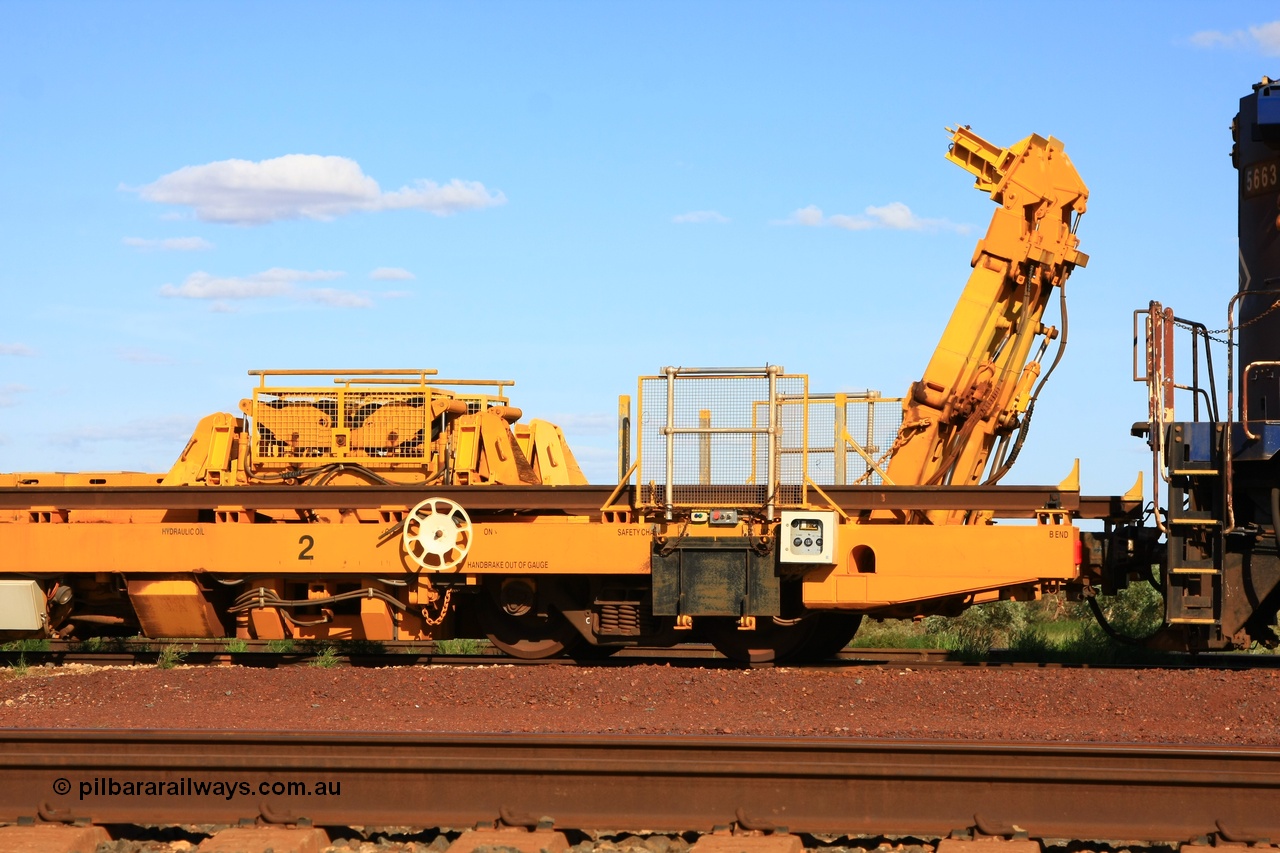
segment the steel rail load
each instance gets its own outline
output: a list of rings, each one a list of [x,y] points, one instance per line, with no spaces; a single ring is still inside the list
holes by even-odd
[[[956,613],[975,603],[1085,587],[1076,517],[1134,520],[1138,497],[1081,498],[1077,471],[1056,487],[998,486],[1019,453],[1038,395],[1066,343],[1065,282],[1086,261],[1075,234],[1088,192],[1058,140],[1033,136],[999,149],[962,127],[952,132],[948,159],[969,171],[998,207],[971,260],[972,272],[926,371],[903,400],[862,394],[810,394],[807,377],[780,368],[669,368],[639,381],[635,435],[629,395],[619,405],[619,481],[614,487],[589,487],[560,429],[511,405],[508,380],[439,379],[432,370],[251,371],[259,383],[237,413],[206,416],[168,473],[0,474],[0,634],[76,638],[105,633],[160,637],[390,641],[475,636],[517,656],[604,655],[626,646],[708,641],[737,661],[825,657],[848,643],[863,617]],[[1044,320],[1057,295],[1062,332]],[[999,524],[1001,518],[1032,519],[1032,524]],[[1053,362],[1042,377],[1041,362],[1053,348]]]

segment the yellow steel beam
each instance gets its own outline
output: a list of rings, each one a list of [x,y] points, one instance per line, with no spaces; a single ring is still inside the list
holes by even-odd
[[[32,574],[119,572],[130,574],[211,573],[231,577],[260,574],[322,576],[353,575],[394,576],[417,572],[418,566],[404,555],[398,535],[378,542],[385,527],[377,524],[67,524],[0,524],[0,548],[6,568]],[[652,531],[641,525],[625,526],[544,518],[536,522],[476,523],[470,551],[460,573],[537,574],[647,574]]]

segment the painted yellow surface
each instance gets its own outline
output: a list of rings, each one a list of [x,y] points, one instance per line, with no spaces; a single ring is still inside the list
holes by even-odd
[[[375,524],[69,524],[0,524],[0,550],[4,572],[56,573],[124,572],[128,574],[202,572],[238,577],[248,574],[318,576],[367,574],[393,576],[417,571],[417,566],[406,558],[398,535],[378,541],[385,527]],[[646,526],[543,522],[537,523],[476,523],[469,555],[459,571],[464,574],[644,574],[649,571],[650,531]]]
[[[1033,135],[1006,149],[995,146],[963,127],[954,131],[947,158],[977,176],[975,186],[998,204],[985,237],[978,242],[972,260],[973,270],[924,373],[905,402],[903,421],[886,477],[892,483],[968,485],[1000,480],[1009,449],[1039,386],[1040,361],[1059,332],[1041,323],[1045,310],[1076,266],[1085,266],[1089,257],[1079,251],[1075,227],[1086,208],[1088,190],[1058,140]],[[928,517],[935,524],[963,522],[963,514],[935,510]]]
[[[379,525],[271,524],[172,524],[148,525],[0,524],[0,548],[8,571],[61,574],[123,572],[133,576],[186,572],[222,575],[319,576],[360,575],[393,576],[415,573],[416,566],[406,558],[397,536],[379,542]],[[1006,526],[1002,525],[840,525],[837,567],[812,570],[806,577],[803,596],[808,606],[869,608],[1005,586],[1075,578],[1077,530],[1069,525]],[[551,522],[535,523],[477,523],[469,555],[454,574],[647,575],[652,537],[650,526]]]
[[[422,638],[446,635],[451,590],[430,585],[430,578],[460,578],[474,588],[487,576],[647,576],[655,537],[740,536],[756,548],[777,530],[776,506],[835,505],[810,477],[808,376],[768,370],[768,418],[756,428],[757,400],[746,399],[753,428],[717,427],[700,400],[695,495],[673,516],[674,498],[655,517],[656,486],[647,480],[651,502],[621,507],[622,485],[593,517],[564,517],[530,508],[467,518],[465,497],[420,516],[405,506],[254,513],[246,494],[263,483],[312,490],[334,485],[415,484],[428,499],[433,484],[486,488],[491,485],[568,486],[587,483],[559,426],[536,419],[525,424],[506,396],[509,380],[444,380],[429,370],[253,371],[260,384],[239,406],[244,418],[222,412],[202,419],[169,473],[0,474],[0,488],[203,486],[246,504],[209,511],[130,508],[70,510],[33,504],[0,512],[0,573],[40,577],[48,592],[75,586],[75,605],[103,625],[124,625],[115,576],[122,575],[139,624],[150,635],[210,636],[233,628],[241,637]],[[888,460],[858,449],[887,485],[968,485],[997,481],[1016,453],[1018,437],[1043,380],[1041,362],[1058,333],[1041,319],[1074,268],[1085,264],[1074,230],[1089,193],[1057,140],[1033,136],[1001,149],[962,128],[953,132],[948,158],[972,173],[998,207],[971,260],[973,270],[921,379],[903,402],[904,421]],[[803,602],[810,608],[872,611],[934,600],[973,603],[1077,577],[1078,533],[1063,513],[1043,513],[1039,525],[989,525],[993,512],[973,508],[849,514],[839,508],[835,566],[778,565],[785,579],[803,571]],[[726,483],[713,461],[712,438],[718,432],[750,434],[747,482]],[[620,477],[625,484],[640,464],[640,440],[630,465],[631,401],[619,403]],[[253,582],[235,595],[278,595],[214,611],[229,593],[205,576]],[[785,445],[791,479],[783,481],[777,434],[790,421],[800,441]],[[705,525],[714,509],[738,510],[744,519],[736,528]],[[845,429],[837,417],[834,450],[843,477]],[[422,569],[439,549],[447,558],[443,572]],[[777,397],[778,380],[800,381],[800,391]],[[730,390],[740,378],[702,370]],[[797,419],[778,417],[786,405],[801,406]],[[1078,471],[1061,488],[1078,492]],[[671,425],[663,434],[690,433]]]
[[[153,637],[189,636],[194,637],[215,637],[224,635],[225,629],[213,608],[206,602],[195,581],[187,578],[167,579],[146,578],[128,580],[128,591],[144,634]]]
[[[816,569],[806,574],[802,593],[807,607],[866,609],[1058,579],[1067,580],[1076,577],[1076,546],[1079,531],[1069,525],[1006,526],[1002,525],[844,525],[839,528],[838,552],[840,562],[835,566]]]

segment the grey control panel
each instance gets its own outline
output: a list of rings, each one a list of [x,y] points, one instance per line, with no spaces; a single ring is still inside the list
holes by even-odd
[[[836,513],[832,511],[783,511],[778,532],[780,562],[795,564],[833,564],[837,531]]]

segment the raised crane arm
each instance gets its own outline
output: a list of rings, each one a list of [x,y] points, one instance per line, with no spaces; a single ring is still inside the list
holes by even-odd
[[[1062,288],[1074,267],[1087,265],[1088,256],[1077,251],[1076,224],[1086,208],[1088,191],[1057,139],[1031,135],[1010,148],[997,148],[963,127],[954,131],[947,158],[977,176],[976,186],[1000,206],[974,252],[971,274],[922,379],[914,384],[904,404],[904,420],[887,473],[893,484],[979,484],[992,462],[986,481],[997,482],[1014,460],[1039,387],[1040,361],[1058,330],[1041,324],[1043,314],[1055,287]],[[963,513],[931,513],[929,521],[940,523],[963,521]],[[1063,342],[1065,346],[1066,313],[1063,296]]]

